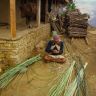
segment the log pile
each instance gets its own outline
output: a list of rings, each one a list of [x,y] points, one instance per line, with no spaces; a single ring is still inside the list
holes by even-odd
[[[66,29],[69,36],[70,37],[86,37],[87,35],[88,19],[88,15],[86,14],[82,14],[77,10],[73,10],[75,11],[68,11],[66,14],[67,23],[66,21],[67,25],[67,29]]]
[[[52,30],[58,31],[56,32],[59,34],[64,34],[65,32],[65,28],[64,23],[65,17],[61,16],[63,17],[55,17],[57,18],[53,20],[53,19],[49,17],[50,18],[49,21],[51,25]]]
[[[78,10],[80,9],[76,9],[72,10],[66,10],[66,12],[64,14],[66,15],[58,16],[58,15],[54,17],[56,17],[54,21],[52,18],[54,16],[50,17],[49,17],[51,21],[51,25],[53,30],[57,31],[59,34],[66,33],[67,33],[69,37],[86,37],[87,35],[88,20],[88,18],[89,18],[87,14],[83,14]]]

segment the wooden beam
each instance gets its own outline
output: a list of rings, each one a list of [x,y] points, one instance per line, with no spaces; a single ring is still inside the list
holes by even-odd
[[[10,29],[12,38],[15,38],[16,36],[16,4],[15,6],[16,2],[15,4],[16,0],[10,0]]]
[[[40,26],[41,16],[41,0],[37,0],[37,26],[39,27]]]

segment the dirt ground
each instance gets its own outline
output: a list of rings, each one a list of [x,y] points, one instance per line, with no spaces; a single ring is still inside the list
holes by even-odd
[[[56,63],[45,63],[41,61],[40,61],[36,63],[35,62],[32,66],[31,65],[25,73],[18,74],[18,76],[11,82],[12,83],[8,85],[8,87],[2,90],[1,91],[1,96],[47,96],[49,90],[54,83],[57,82],[57,77],[68,68],[68,64],[65,65]]]
[[[48,92],[51,87],[56,81],[57,77],[68,68],[69,64],[69,62],[64,63],[66,64],[49,63],[44,63],[43,61],[39,61],[28,68],[27,72],[19,74],[18,75],[12,82],[12,83],[8,85],[8,87],[2,90],[1,91],[1,96],[47,96]],[[76,38],[71,40],[71,44],[69,39],[65,37],[63,39],[65,43],[65,54],[69,56],[70,55],[80,55],[83,59],[84,61],[88,63],[88,65],[86,69],[86,76],[87,82],[88,96],[96,96],[96,30],[89,30],[88,36],[87,37],[88,41],[88,45],[86,44],[84,39],[76,39]]]
[[[68,47],[70,52],[73,54],[78,55],[76,56],[80,55],[83,59],[84,61],[88,63],[88,65],[86,69],[86,78],[87,84],[88,96],[96,96],[96,30],[92,30],[92,32],[90,29],[87,37],[88,45],[85,43],[83,39],[73,39],[70,46],[68,43],[68,39],[66,42],[67,47]]]

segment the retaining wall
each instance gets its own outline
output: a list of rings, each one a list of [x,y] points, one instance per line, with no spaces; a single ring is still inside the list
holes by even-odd
[[[0,39],[0,64],[17,64],[22,62],[26,60],[26,59],[31,57],[32,55],[32,51],[34,47],[34,45],[38,42],[39,42],[44,39],[49,37],[50,33],[50,25],[48,24],[46,24],[41,27],[37,28],[33,30],[32,30],[23,36],[15,40],[4,40]]]

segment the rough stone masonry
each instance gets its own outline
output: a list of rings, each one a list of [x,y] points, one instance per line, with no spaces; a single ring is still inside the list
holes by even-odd
[[[10,64],[10,65],[14,64],[18,64],[22,62],[28,58],[30,58],[32,55],[32,51],[34,47],[35,44],[39,42],[45,38],[49,38],[48,37],[50,33],[50,24],[46,24],[38,28],[34,29],[27,33],[23,36],[18,39],[14,40],[5,40],[7,39],[3,40],[1,38],[0,43],[0,64]]]

